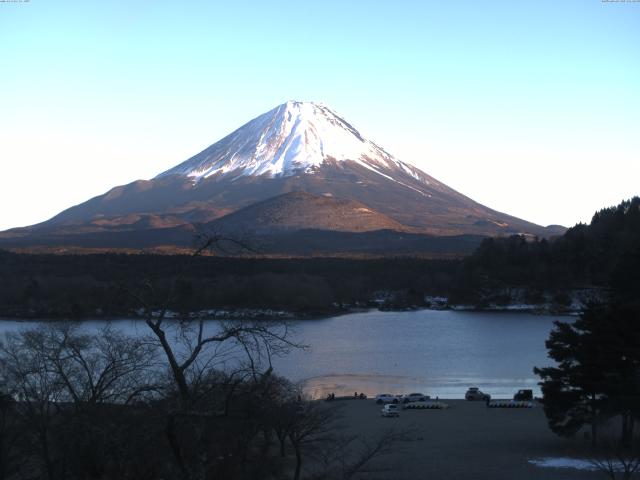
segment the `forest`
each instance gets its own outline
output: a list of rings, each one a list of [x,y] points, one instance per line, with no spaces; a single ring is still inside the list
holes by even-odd
[[[483,308],[493,304],[508,304],[514,301],[513,290],[521,292],[525,303],[538,304],[550,300],[558,304],[567,304],[572,289],[588,289],[605,290],[613,280],[621,283],[640,254],[640,198],[636,197],[616,206],[596,211],[590,224],[578,224],[559,237],[547,239],[519,236],[488,238],[468,257],[461,259],[432,259],[405,257],[373,258],[281,258],[237,257],[209,254],[192,257],[188,255],[117,254],[113,253],[81,255],[27,254],[0,251],[0,316],[20,318],[68,318],[111,317],[135,315],[142,305],[128,293],[150,283],[160,290],[167,290],[180,273],[170,310],[181,313],[213,309],[261,309],[284,310],[303,316],[323,315],[342,312],[356,307],[411,308],[429,307],[427,296],[448,296],[450,304],[465,304]]]
[[[191,258],[185,255],[139,255],[115,254],[74,255],[20,254],[1,252],[0,257],[0,315],[8,317],[58,318],[112,317],[133,314],[141,306],[128,292],[150,282],[160,289],[169,287],[188,262],[189,268],[181,277],[171,307],[176,313],[209,309],[231,309],[248,308],[285,310],[307,315],[335,313],[357,305],[365,306],[378,296],[390,296],[399,305],[423,305],[424,293],[444,295],[453,280],[459,263],[453,260],[431,260],[407,258],[369,259],[316,258],[290,259],[237,258],[206,256]]]
[[[595,287],[606,290],[612,281],[622,282],[621,277],[630,274],[629,265],[637,260],[640,250],[640,197],[635,197],[612,207],[603,209],[595,213],[590,224],[579,224],[567,230],[563,236],[549,239],[542,239],[519,236],[485,239],[474,253],[462,261],[456,277],[452,294],[457,299],[473,303],[481,301],[483,295],[499,292],[509,288],[520,287],[526,289],[533,303],[545,291],[560,295],[570,289]]]

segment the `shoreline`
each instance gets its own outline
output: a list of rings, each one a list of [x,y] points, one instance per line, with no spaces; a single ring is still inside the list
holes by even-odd
[[[212,321],[217,320],[234,320],[295,321],[316,320],[372,311],[387,312],[438,311],[450,310],[460,312],[503,313],[562,316],[573,317],[579,315],[583,309],[579,308],[556,309],[548,305],[539,306],[514,304],[516,305],[480,307],[469,305],[448,305],[443,307],[421,306],[394,307],[364,306],[308,312],[266,308],[227,308],[211,309],[180,314],[172,311],[167,312],[166,319],[183,319]],[[145,320],[145,315],[138,313],[130,312],[119,315],[109,315],[98,313],[90,316],[72,317],[40,316],[36,314],[0,314],[0,321],[39,321],[46,322],[75,321],[80,322],[94,320],[114,321],[121,320]]]
[[[538,385],[539,380],[535,377],[525,378],[514,378],[506,377],[498,379],[461,377],[455,374],[428,378],[409,374],[337,373],[328,373],[300,379],[295,382],[309,399],[316,400],[325,400],[330,393],[345,399],[353,398],[354,392],[364,394],[369,400],[382,393],[394,395],[405,395],[415,391],[430,396],[431,400],[437,399],[463,400],[468,387],[478,387],[485,393],[491,395],[491,400],[502,401],[510,401],[519,389],[529,389],[533,391],[534,397],[541,397],[542,393]]]

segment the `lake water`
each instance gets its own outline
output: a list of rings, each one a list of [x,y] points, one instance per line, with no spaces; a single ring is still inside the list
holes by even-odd
[[[386,312],[372,311],[322,319],[293,322],[297,341],[310,347],[304,351],[295,351],[286,357],[274,359],[275,372],[302,383],[310,395],[320,398],[331,392],[341,395],[362,392],[370,396],[379,393],[400,393],[421,392],[442,398],[462,398],[468,386],[477,386],[495,398],[510,398],[519,388],[531,388],[537,396],[540,392],[532,367],[551,365],[544,343],[556,319],[571,320],[567,318],[521,313],[472,312],[420,310],[409,312]],[[111,323],[131,334],[147,334],[145,324],[138,320],[120,320]],[[6,320],[0,323],[0,333],[33,326],[39,322],[18,322]],[[90,320],[83,323],[83,329],[98,329],[106,323],[100,320]]]

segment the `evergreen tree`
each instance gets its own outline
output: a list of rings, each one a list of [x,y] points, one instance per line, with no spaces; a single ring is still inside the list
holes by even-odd
[[[558,321],[546,344],[550,357],[557,362],[557,367],[535,368],[534,372],[542,378],[543,404],[550,428],[559,435],[570,436],[586,425],[591,425],[592,443],[596,443],[597,423],[615,417],[621,418],[621,438],[623,446],[630,446],[633,439],[634,424],[640,419],[640,311],[637,304],[637,297],[622,295],[614,291],[609,302],[589,304],[578,320],[572,323]]]
[[[534,368],[534,373],[542,378],[541,384],[544,410],[551,430],[562,436],[572,436],[587,424],[591,426],[592,441],[595,445],[597,437],[597,424],[606,410],[607,398],[607,377],[601,361],[604,357],[602,344],[599,340],[599,332],[607,327],[603,324],[603,305],[591,304],[577,321],[570,323],[557,321],[546,343],[549,357],[556,361],[557,367]]]

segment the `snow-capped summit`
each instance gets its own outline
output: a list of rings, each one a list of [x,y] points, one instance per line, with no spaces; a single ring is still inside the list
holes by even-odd
[[[428,180],[414,167],[398,160],[376,144],[366,139],[350,124],[325,105],[312,102],[289,101],[252,120],[229,135],[188,160],[160,174],[157,178],[172,175],[186,176],[198,180],[215,176],[233,177],[250,176],[287,177],[301,172],[312,173],[327,160],[340,161],[351,160],[383,176],[388,176],[391,171],[398,169],[428,184]]]

